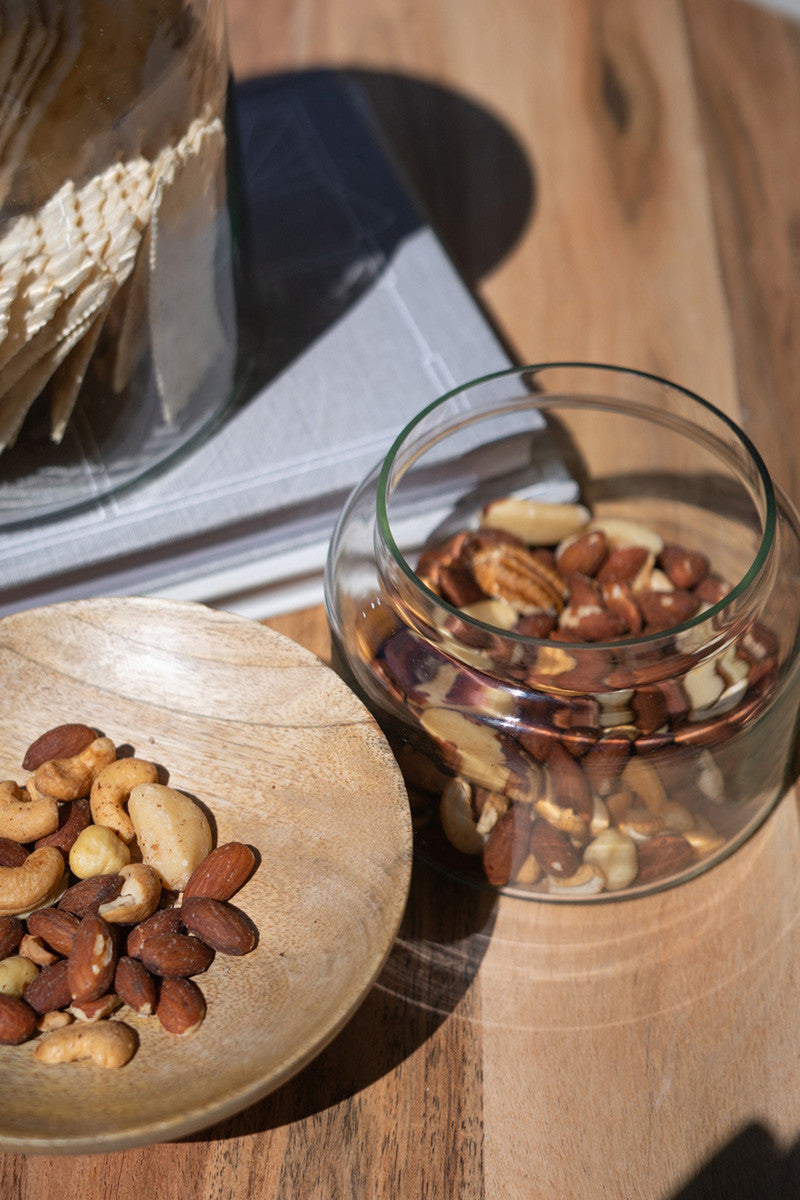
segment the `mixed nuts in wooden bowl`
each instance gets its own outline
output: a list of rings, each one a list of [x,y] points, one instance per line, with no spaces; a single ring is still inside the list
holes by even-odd
[[[348,1020],[384,964],[404,909],[410,880],[411,830],[406,788],[384,737],[365,707],[327,666],[292,642],[262,625],[198,605],[134,598],[74,602],[16,614],[0,620],[0,671],[5,699],[0,718],[0,820],[0,989],[0,1042],[0,1056],[7,1097],[0,1114],[0,1148],[11,1152],[84,1153],[179,1137],[220,1120],[262,1097],[305,1065]]]

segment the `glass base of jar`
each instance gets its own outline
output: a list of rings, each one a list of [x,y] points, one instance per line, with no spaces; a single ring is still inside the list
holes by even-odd
[[[800,668],[797,582],[800,575],[800,522],[742,433],[713,407],[663,381],[614,368],[557,364],[491,376],[444,396],[407,427],[382,465],[353,493],[334,532],[326,577],[326,601],[332,634],[357,690],[382,726],[407,782],[419,857],[466,883],[529,899],[566,903],[605,902],[656,893],[693,878],[726,858],[754,833],[785,792],[796,738]],[[409,562],[395,540],[396,515],[417,486],[439,479],[441,463],[470,452],[490,476],[496,445],[511,421],[526,424],[533,442],[542,413],[572,448],[580,503],[560,505],[534,491],[537,456],[510,491],[505,477],[483,490],[477,511],[472,488],[453,500],[454,522],[443,537],[438,512]]]
[[[535,879],[511,878],[501,884],[493,884],[487,877],[485,863],[480,849],[468,854],[457,848],[445,833],[443,807],[446,784],[458,778],[443,768],[425,734],[408,726],[403,720],[391,714],[364,690],[335,652],[334,664],[348,684],[358,692],[382,729],[397,760],[405,780],[412,817],[415,856],[428,866],[461,884],[490,893],[533,901],[563,903],[609,902],[640,897],[685,883],[715,866],[734,853],[760,828],[767,816],[779,802],[790,782],[788,778],[775,781],[768,787],[738,803],[726,802],[723,797],[706,804],[717,835],[710,843],[708,848],[681,868],[646,882],[635,879],[619,890],[581,885],[576,879],[564,880],[538,872]],[[755,726],[747,739],[752,749],[764,742]]]
[[[202,387],[173,421],[165,420],[157,392],[149,380],[135,381],[123,395],[114,395],[97,380],[86,381],[60,444],[50,441],[48,414],[32,411],[15,445],[6,449],[0,458],[0,533],[64,517],[141,482],[194,449],[238,403],[242,385],[239,371],[232,383],[229,364],[211,373]]]
[[[716,866],[737,851],[764,823],[764,811],[771,808],[769,797],[764,797],[762,806],[745,826],[715,854],[693,863],[684,872],[668,877],[657,890],[650,884],[628,887],[623,892],[603,891],[585,895],[564,891],[549,891],[544,888],[512,881],[502,886],[493,886],[487,881],[480,858],[471,858],[461,854],[450,845],[442,830],[435,807],[425,810],[425,797],[408,786],[412,812],[416,813],[414,831],[414,854],[422,862],[460,884],[486,892],[531,901],[566,904],[619,902],[649,895],[686,883]],[[780,796],[775,796],[774,804],[778,803]]]

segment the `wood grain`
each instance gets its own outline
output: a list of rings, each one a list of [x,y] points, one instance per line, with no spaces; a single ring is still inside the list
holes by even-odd
[[[354,1018],[314,1062],[277,1092],[193,1139],[92,1158],[0,1157],[0,1195],[16,1200],[135,1198],[150,1193],[222,1198],[462,1197],[477,1200],[782,1198],[796,1193],[800,1154],[797,1033],[800,851],[796,800],[790,793],[758,836],[729,862],[684,888],[591,914],[504,901],[496,907],[417,867],[400,935],[380,977]],[[326,65],[354,70],[372,90],[388,134],[462,271],[518,356],[594,358],[662,372],[738,415],[796,501],[800,497],[796,449],[800,428],[796,393],[800,275],[797,270],[798,26],[759,7],[730,0],[527,0],[500,0],[490,8],[476,0],[272,0],[227,0],[232,57],[240,77]],[[280,629],[326,654],[325,616],[316,610],[276,621]]]
[[[686,11],[695,82],[698,93],[726,305],[730,315],[742,418],[776,478],[796,500],[800,497],[800,468],[796,454],[786,453],[783,408],[795,388],[800,368],[800,220],[798,216],[796,179],[800,156],[800,127],[795,117],[800,105],[800,26],[764,12],[756,23],[745,6],[689,3]]]

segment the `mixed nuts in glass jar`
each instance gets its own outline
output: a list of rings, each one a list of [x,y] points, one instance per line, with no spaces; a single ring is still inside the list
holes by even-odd
[[[450,393],[421,413],[399,437],[388,457],[353,494],[334,535],[328,566],[327,603],[337,661],[383,725],[406,777],[414,809],[418,853],[462,878],[524,896],[563,900],[605,899],[641,894],[687,879],[728,854],[760,824],[783,791],[797,715],[800,542],[795,514],[774,487],[755,449],[725,415],[683,389],[638,372],[586,365],[551,365],[504,372]]]

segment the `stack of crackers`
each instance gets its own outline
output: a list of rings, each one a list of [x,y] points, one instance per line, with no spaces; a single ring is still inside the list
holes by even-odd
[[[169,310],[179,303],[175,245],[184,245],[193,260],[186,276],[201,323],[194,336],[202,338],[203,305],[213,305],[213,272],[214,222],[224,202],[224,108],[227,77],[221,14],[199,23],[183,0],[0,0],[0,451],[13,444],[38,397],[49,406],[50,437],[60,442],[92,362],[102,367],[103,382],[116,394],[128,386],[142,351],[150,352],[165,419],[173,420],[196,386],[196,355],[169,335]]]

